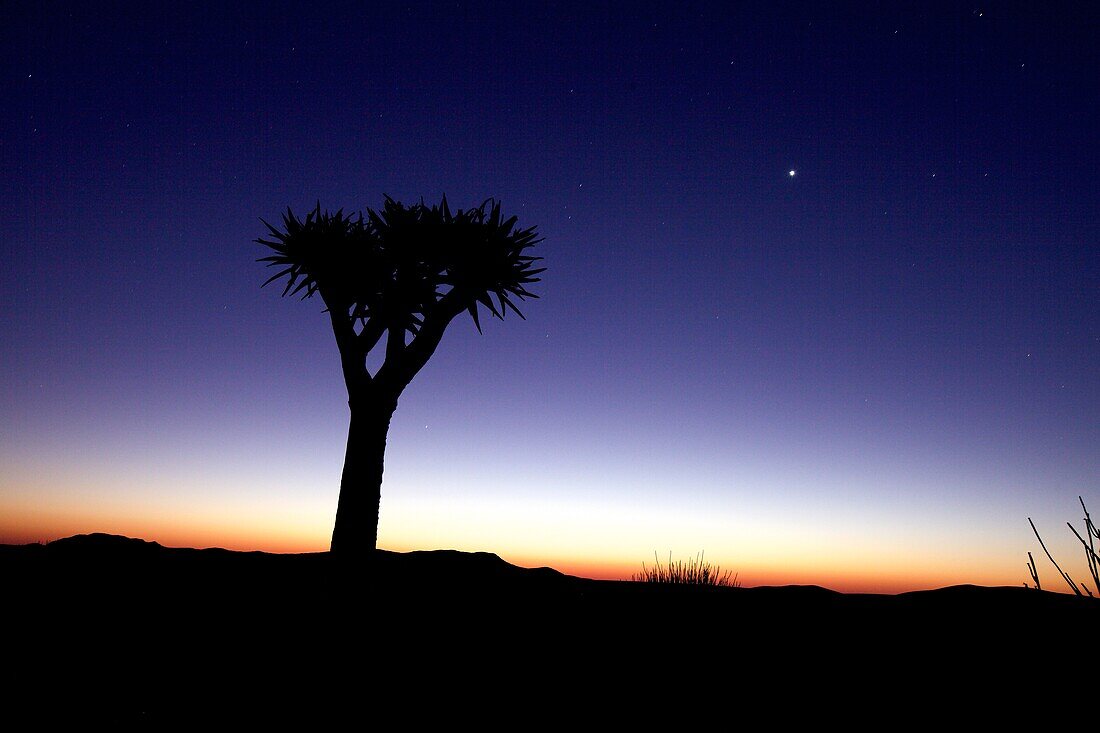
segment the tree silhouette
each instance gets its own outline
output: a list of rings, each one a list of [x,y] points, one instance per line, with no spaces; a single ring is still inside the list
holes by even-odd
[[[524,287],[540,280],[534,263],[542,258],[525,253],[540,239],[533,228],[518,229],[516,217],[503,218],[499,203],[491,199],[474,209],[450,211],[445,196],[439,205],[404,205],[386,196],[382,209],[353,217],[321,210],[320,204],[302,221],[288,207],[281,230],[262,220],[271,236],[255,240],[274,251],[259,261],[281,269],[262,285],[287,277],[282,295],[320,296],[328,314],[339,351],[348,397],[350,424],[331,550],[342,557],[368,555],[376,546],[385,447],[389,424],[402,392],[434,353],[449,323],[461,313],[469,312],[480,334],[479,304],[501,320],[509,309],[524,318],[514,301],[537,297]],[[372,375],[366,359],[375,348],[384,348],[384,361]]]

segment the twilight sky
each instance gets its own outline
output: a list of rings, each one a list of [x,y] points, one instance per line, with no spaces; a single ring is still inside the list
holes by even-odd
[[[90,531],[117,532],[170,544],[289,551],[326,550],[332,529],[347,426],[346,398],[332,336],[319,302],[279,299],[253,241],[284,207],[377,208],[384,195],[472,206],[491,196],[543,234],[547,270],[523,321],[453,322],[437,354],[404,394],[391,427],[379,533],[383,548],[489,550],[513,562],[597,577],[626,577],[654,556],[705,554],[749,584],[815,583],[843,590],[897,591],[966,582],[1016,585],[1025,579],[1031,515],[1070,574],[1083,569],[1065,521],[1080,519],[1079,493],[1100,512],[1100,226],[1098,220],[1100,9],[1093,3],[466,3],[274,3],[172,8],[44,2],[0,9],[3,108],[0,119],[0,542],[30,542]],[[1045,557],[1040,576],[1057,588]]]

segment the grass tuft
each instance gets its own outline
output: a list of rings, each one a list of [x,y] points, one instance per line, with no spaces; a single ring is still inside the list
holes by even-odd
[[[720,587],[740,587],[738,576],[730,571],[722,572],[720,566],[705,562],[702,551],[693,559],[673,562],[670,551],[668,564],[662,566],[655,552],[655,562],[653,567],[647,567],[643,561],[641,573],[631,575],[631,580],[635,582],[696,585]]]

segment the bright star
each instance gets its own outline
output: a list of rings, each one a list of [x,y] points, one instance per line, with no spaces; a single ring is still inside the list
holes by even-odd
[[[789,177],[794,177],[796,174],[796,170],[792,169],[788,172]]]

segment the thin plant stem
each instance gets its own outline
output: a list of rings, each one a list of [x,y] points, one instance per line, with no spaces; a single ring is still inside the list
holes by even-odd
[[[1076,595],[1081,596],[1082,594],[1074,581],[1062,570],[1046,547],[1031,518],[1029,516],[1028,520],[1041,546],[1049,559]]]

